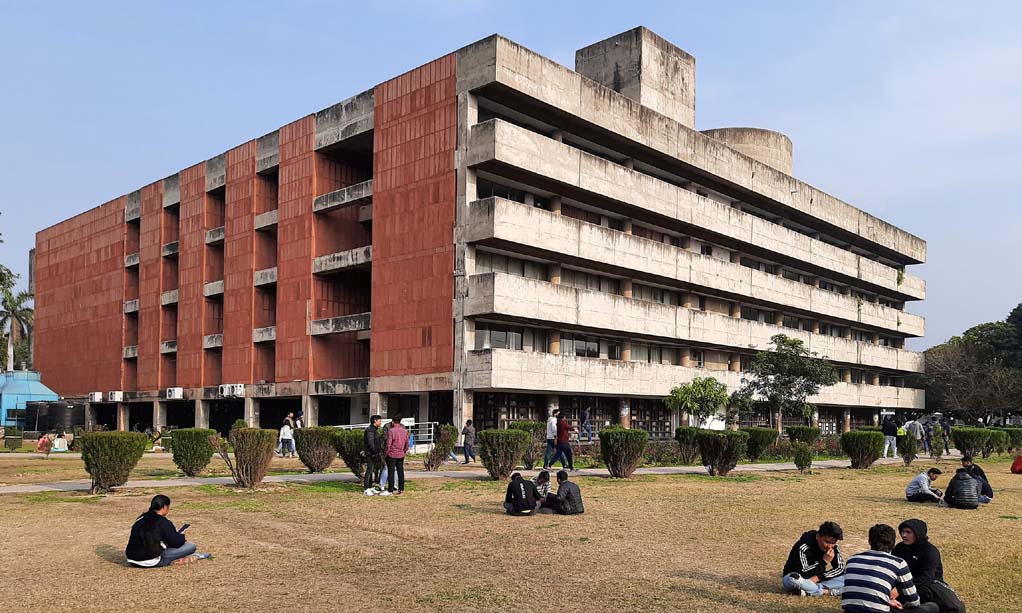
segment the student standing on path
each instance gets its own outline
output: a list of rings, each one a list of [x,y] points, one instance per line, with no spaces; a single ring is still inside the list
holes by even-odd
[[[883,451],[883,457],[888,458],[888,449],[890,448],[892,452],[892,457],[897,457],[897,442],[896,438],[898,427],[890,416],[886,416],[882,425],[882,430],[885,441]]]
[[[549,470],[551,462],[550,461],[556,450],[557,427],[559,412],[555,409],[548,418],[546,424],[546,441],[547,445],[544,456],[543,470]]]
[[[475,442],[476,432],[471,419],[468,419],[462,431],[462,435],[464,436],[464,453],[465,459],[464,464],[469,464],[471,457],[471,462],[475,464],[476,458],[475,449]]]
[[[364,432],[364,445],[366,457],[366,466],[363,480],[364,494],[368,496],[375,495],[378,491],[374,486],[378,478],[383,460],[383,443],[379,429],[382,418],[378,415],[373,415]]]
[[[387,491],[380,495],[403,494],[405,485],[404,460],[406,454],[410,447],[409,433],[400,422],[400,418],[396,416],[391,419],[391,426],[386,438],[386,462],[388,470]],[[397,491],[394,487],[395,476],[397,480]]]
[[[279,433],[279,445],[282,457],[287,457],[289,453],[292,458],[295,457],[295,450],[292,427],[289,421],[285,421],[281,427]]]
[[[946,416],[942,416],[939,423],[941,428],[941,434],[942,440],[945,450],[945,455],[950,455],[949,445],[952,427],[950,419]]]

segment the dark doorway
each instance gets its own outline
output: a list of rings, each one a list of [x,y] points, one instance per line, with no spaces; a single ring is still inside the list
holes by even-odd
[[[443,424],[453,424],[453,391],[429,392],[428,421]]]
[[[319,396],[319,426],[326,426],[349,425],[352,423],[351,409],[351,398],[344,396]]]
[[[414,418],[418,422],[419,410],[419,395],[395,395],[388,396],[387,405],[387,417],[391,419],[395,417],[402,419],[409,418]]]
[[[109,403],[91,403],[94,421],[92,425],[94,429],[116,430],[117,424],[117,405]]]
[[[168,401],[166,404],[166,424],[168,428],[178,429],[179,428],[191,428],[195,426],[195,403],[188,401]]]
[[[128,429],[131,431],[145,432],[147,429],[151,430],[153,425],[153,402],[145,403],[128,403]]]
[[[283,398],[261,398],[258,400],[259,404],[259,427],[269,429],[279,430],[284,420],[288,413],[293,413],[297,416],[301,410],[301,398],[297,397],[287,397]]]
[[[211,400],[209,403],[209,427],[218,432],[223,436],[227,436],[234,422],[240,419],[244,419],[244,400]]]

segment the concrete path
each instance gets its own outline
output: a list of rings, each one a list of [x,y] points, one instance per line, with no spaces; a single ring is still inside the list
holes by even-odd
[[[163,488],[205,485],[233,485],[233,479],[228,477],[183,478],[132,480],[116,489],[149,488]],[[0,486],[0,494],[19,494],[49,492],[65,492],[88,491],[92,485],[88,479],[68,481]],[[267,483],[282,483],[359,482],[351,472],[280,475],[268,476],[263,480]],[[411,480],[430,478],[443,478],[484,480],[489,478],[484,469],[481,467],[454,471],[406,471],[406,479]],[[636,470],[636,475],[706,474],[705,468],[700,466],[641,468]],[[797,470],[793,463],[778,463],[739,464],[732,473],[748,473]],[[849,467],[849,460],[817,460],[813,464],[814,469]],[[577,470],[574,476],[607,476],[607,471],[603,467]],[[900,458],[878,459],[877,464],[895,465],[903,463]],[[916,459],[916,465],[925,465],[929,457]],[[956,451],[943,459],[957,459],[961,456]],[[537,473],[538,470],[521,472]]]

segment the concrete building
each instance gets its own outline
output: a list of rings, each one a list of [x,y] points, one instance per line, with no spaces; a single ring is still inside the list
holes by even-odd
[[[574,417],[587,406],[597,428],[619,422],[665,437],[679,421],[660,401],[675,384],[710,374],[736,388],[753,354],[779,332],[799,338],[838,367],[842,381],[815,398],[825,430],[870,421],[878,409],[922,409],[923,391],[905,387],[905,376],[922,369],[922,355],[904,349],[905,338],[923,335],[923,319],[904,310],[906,302],[924,299],[925,284],[905,268],[925,260],[926,242],[793,177],[792,142],[782,134],[748,127],[695,131],[695,58],[646,29],[638,28],[578,50],[574,72],[501,36],[492,36],[43,231],[37,235],[35,274],[37,296],[36,363],[46,383],[64,396],[92,396],[91,419],[111,426],[208,424],[223,429],[237,418],[275,427],[287,410],[304,409],[309,424],[359,423],[375,412],[439,421],[475,419],[479,427],[501,426],[514,419],[543,419],[554,406]]]

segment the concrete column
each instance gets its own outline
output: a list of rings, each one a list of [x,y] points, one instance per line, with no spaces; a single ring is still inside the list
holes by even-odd
[[[562,206],[562,197],[558,195],[550,197],[550,211],[555,214],[560,215]]]
[[[872,344],[878,346],[880,343],[880,337],[879,333],[874,332],[872,336]]]
[[[686,250],[690,249],[691,245],[691,237],[686,236],[680,238],[679,244],[680,248]]]
[[[851,369],[840,369],[840,374],[841,378],[844,383],[851,383]]]
[[[693,362],[691,356],[691,349],[687,348],[679,348],[680,358],[680,365],[684,367],[693,367]]]
[[[196,428],[209,428],[210,408],[209,401],[198,398],[194,400],[194,414],[195,412],[194,423]]]
[[[622,342],[621,360],[626,362],[631,360],[631,356],[632,346],[631,341],[626,340]]]
[[[417,422],[425,422],[429,421],[429,392],[421,392],[417,394],[418,398],[418,414],[416,420]]]
[[[302,406],[303,418],[302,422],[304,426],[313,427],[319,425],[319,397],[307,394],[302,396]]]
[[[842,432],[849,432],[851,429],[851,410],[847,408],[843,412]]]
[[[630,158],[626,158],[622,163],[622,165],[626,168],[630,170],[634,170],[634,159]]]
[[[733,318],[741,318],[741,303],[736,301],[730,303],[729,315]]]
[[[820,321],[818,320],[812,320],[811,328],[811,332],[815,334],[819,334],[820,332]]]
[[[730,262],[736,264],[740,263],[740,260],[741,256],[739,251],[734,251],[730,252]]]
[[[730,353],[730,359],[729,370],[732,372],[740,372],[741,366],[740,355],[736,353]]]
[[[622,296],[628,298],[633,298],[633,279],[621,279],[621,286]]]
[[[871,385],[875,385],[875,386],[880,384],[880,377],[879,373],[875,372],[873,373],[872,374],[871,381]]]
[[[244,400],[244,418],[248,427],[257,428],[259,427],[260,418],[259,411],[259,401],[255,398],[246,397]]]
[[[552,264],[548,266],[549,274],[549,282],[552,284],[561,284],[561,264]]]
[[[783,326],[783,320],[784,314],[780,311],[775,311],[774,316],[774,324],[777,326]]]
[[[130,427],[129,422],[129,409],[127,403],[118,403],[117,408],[117,430],[122,431],[128,431]]]
[[[375,415],[379,415],[383,418],[387,418],[387,398],[385,394],[377,392],[370,392],[369,397],[369,410],[370,416]],[[454,411],[456,419],[459,407],[457,402],[455,402]],[[457,400],[457,393],[456,396],[455,400]]]
[[[164,401],[157,401],[159,400],[153,402],[153,431],[161,431],[166,427],[167,421],[167,403]]]
[[[686,291],[681,293],[682,307],[689,309],[693,308],[693,304],[695,300],[695,295],[691,293]]]
[[[626,234],[632,235],[633,231],[633,221],[630,219],[624,219],[622,222],[622,231]]]
[[[455,390],[453,412],[453,420],[455,425],[460,429],[468,419],[474,419],[473,394],[471,390]],[[374,414],[371,408],[370,413]]]
[[[561,341],[561,334],[559,330],[552,330],[548,332],[548,353],[559,355],[561,351],[560,347]]]
[[[94,428],[96,419],[95,416],[95,410],[91,403],[85,403],[85,427],[86,431],[90,431]]]
[[[605,228],[610,226],[610,218],[604,215],[600,215],[600,226]]]
[[[846,327],[843,334],[843,338],[848,339],[850,339],[852,336],[850,327]]]
[[[819,413],[818,409],[814,409],[811,418],[811,426],[819,428],[820,422],[819,417]]]
[[[549,394],[546,396],[547,412],[547,416],[548,418],[553,415],[553,412],[559,410],[559,396],[555,394]]]
[[[631,428],[630,400],[627,398],[621,398],[619,401],[619,423],[623,428]]]

